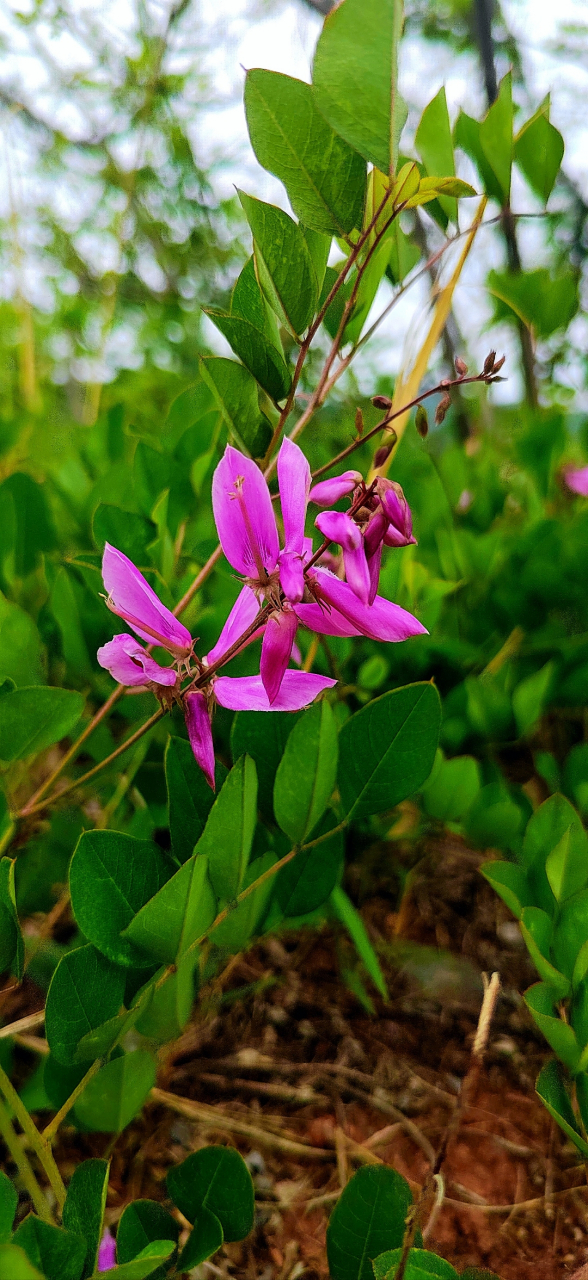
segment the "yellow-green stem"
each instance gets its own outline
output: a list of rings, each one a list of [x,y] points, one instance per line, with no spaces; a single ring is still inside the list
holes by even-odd
[[[6,1101],[11,1108],[21,1126],[30,1146],[35,1152],[46,1174],[56,1198],[60,1211],[63,1207],[66,1195],[66,1190],[50,1148],[44,1141],[4,1069],[0,1065],[0,1089]]]
[[[0,1100],[0,1134],[17,1168],[23,1184],[32,1202],[37,1213],[45,1222],[54,1225],[54,1219],[49,1204],[43,1191],[38,1182],[27,1155],[13,1127],[7,1109]]]
[[[50,1143],[57,1132],[60,1125],[74,1105],[88,1083],[99,1070],[102,1065],[102,1059],[100,1058],[94,1062],[81,1080],[53,1118],[40,1135],[43,1143]]]

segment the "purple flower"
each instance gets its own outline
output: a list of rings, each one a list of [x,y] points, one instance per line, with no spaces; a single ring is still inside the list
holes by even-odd
[[[401,486],[395,482],[380,478],[377,484],[377,490],[383,511],[388,520],[388,527],[383,539],[385,545],[392,547],[399,547],[417,543],[412,532],[412,515]]]
[[[287,599],[293,604],[303,599],[304,587],[303,562],[305,521],[311,481],[310,467],[305,456],[297,445],[285,436],[278,456],[277,467],[285,542],[285,546],[279,557],[281,587]]]
[[[103,554],[102,575],[107,594],[106,602],[109,609],[127,622],[140,637],[148,642],[157,644],[166,649],[175,657],[181,659],[186,658],[192,647],[192,638],[189,632],[161,602],[138,569],[122,552],[106,543]]]
[[[588,466],[581,468],[566,468],[563,473],[564,480],[567,487],[573,492],[584,497],[588,497]]]
[[[96,651],[99,664],[109,672],[117,682],[129,686],[136,686],[152,683],[164,686],[175,686],[178,678],[176,668],[162,667],[151,658],[133,636],[123,633],[116,636]]]
[[[359,525],[346,513],[342,512],[325,511],[318,515],[315,521],[316,526],[328,540],[337,543],[342,547],[345,573],[348,584],[363,603],[368,605],[370,594],[370,578],[363,535]]]
[[[108,1271],[116,1265],[116,1241],[106,1228],[99,1246],[98,1255],[97,1272],[103,1272]]]
[[[398,642],[420,634],[428,634],[426,628],[411,614],[396,604],[376,595],[371,605],[366,605],[361,602],[349,584],[341,581],[327,570],[317,568],[312,569],[312,588],[317,604],[301,604],[296,606],[297,615],[304,624],[319,633],[351,636],[360,634],[373,639],[388,642]]]

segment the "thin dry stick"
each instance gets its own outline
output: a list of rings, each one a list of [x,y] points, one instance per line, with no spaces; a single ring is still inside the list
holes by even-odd
[[[222,1132],[235,1133],[252,1139],[257,1143],[296,1157],[321,1161],[333,1159],[335,1153],[331,1150],[313,1147],[272,1133],[250,1123],[228,1116],[211,1106],[197,1102],[154,1087],[149,1096],[152,1101],[160,1104],[188,1118]]]
[[[470,1065],[462,1086],[459,1103],[449,1122],[432,1166],[416,1202],[407,1215],[406,1227],[401,1254],[394,1280],[404,1280],[410,1253],[420,1222],[425,1203],[436,1187],[435,1177],[441,1172],[450,1144],[457,1134],[465,1114],[473,1102],[477,1089],[492,1020],[501,989],[500,976],[495,972],[486,984],[470,1061]]]
[[[27,1015],[15,1021],[0,1028],[0,1039],[9,1038],[17,1034],[43,1024],[45,1020],[45,1011],[43,1010]]]

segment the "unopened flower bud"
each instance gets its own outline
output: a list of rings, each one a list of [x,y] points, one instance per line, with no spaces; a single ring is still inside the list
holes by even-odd
[[[460,356],[455,357],[455,367],[457,374],[461,377],[465,377],[468,372],[468,367]]]
[[[496,375],[503,366],[505,362],[505,354],[499,360],[494,363],[493,369],[493,373]]]
[[[451,401],[449,394],[446,392],[439,402],[436,409],[435,416],[435,422],[438,426],[444,421],[447,411],[450,407]]]
[[[385,464],[392,450],[393,445],[391,443],[387,443],[380,446],[375,452],[373,462],[373,466],[376,470]]]
[[[363,414],[361,409],[362,408],[358,406],[356,410],[355,417],[355,426],[357,434],[360,436],[363,434],[364,427]]]
[[[488,375],[493,371],[496,358],[496,353],[493,349],[488,355],[484,363],[483,370],[484,375]]]
[[[372,398],[372,404],[377,408],[386,411],[392,407],[392,400],[388,397],[384,395],[377,395]]]
[[[416,407],[415,424],[418,433],[423,439],[427,436],[429,427],[427,414],[423,404]]]

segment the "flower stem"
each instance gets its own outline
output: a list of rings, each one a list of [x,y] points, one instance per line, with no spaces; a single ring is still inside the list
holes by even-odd
[[[98,1058],[92,1064],[84,1076],[50,1122],[42,1132],[40,1136],[44,1143],[50,1143],[57,1132],[62,1122],[76,1102],[88,1083],[99,1070],[103,1064],[102,1058]]]
[[[35,1152],[46,1174],[61,1211],[65,1201],[66,1191],[51,1150],[42,1137],[31,1118],[27,1109],[16,1091],[4,1069],[0,1065],[0,1089],[6,1101],[16,1116],[31,1147]]]
[[[8,1111],[3,1102],[0,1100],[0,1134],[17,1168],[23,1184],[39,1217],[49,1224],[54,1225],[54,1219],[48,1201],[36,1177],[27,1155],[12,1125]]]

